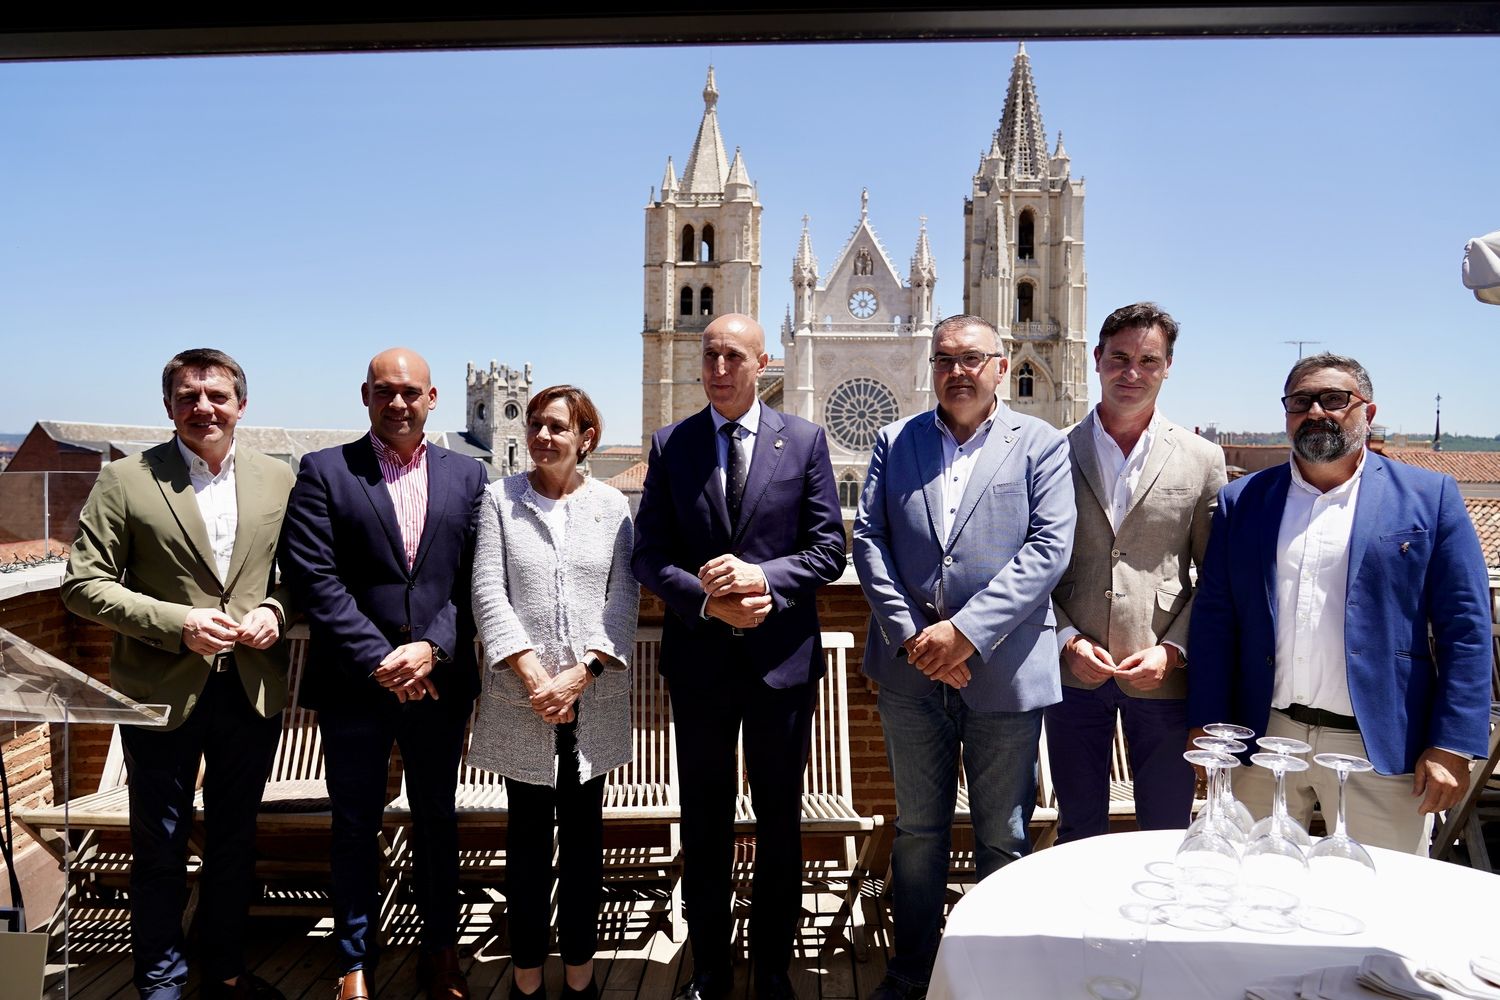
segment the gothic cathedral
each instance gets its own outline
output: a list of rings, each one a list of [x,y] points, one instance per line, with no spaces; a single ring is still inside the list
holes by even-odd
[[[1084,183],[1073,179],[1060,135],[1050,156],[1025,45],[1014,58],[1003,114],[964,203],[964,309],[995,324],[1012,361],[1000,394],[1015,408],[1065,428],[1089,410],[1083,225]],[[869,221],[869,192],[863,192],[857,224],[826,274],[820,276],[807,217],[792,267],[793,304],[780,328],[785,370],[762,385],[767,402],[826,427],[842,504],[852,516],[878,428],[933,406],[930,366],[936,268],[923,219],[904,280]],[[655,430],[701,409],[699,335],[712,317],[729,311],[758,316],[761,206],[739,150],[728,162],[718,122],[715,77],[710,67],[700,127],[680,181],[669,156],[660,190],[646,207],[642,412],[643,451]]]

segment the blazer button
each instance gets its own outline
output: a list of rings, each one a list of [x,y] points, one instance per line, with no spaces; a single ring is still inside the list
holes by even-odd
[[[948,566],[952,564],[954,560],[951,555],[945,555],[943,561],[943,565]]]
[[[1274,657],[1269,655],[1265,657],[1265,664],[1268,666],[1272,666],[1274,663]]]
[[[1115,595],[1112,590],[1106,590],[1104,594],[1105,599],[1111,601],[1114,599]]]
[[[788,608],[795,606],[795,600],[791,598],[788,598],[786,603]]]
[[[1112,558],[1119,558],[1121,555],[1121,551],[1117,549],[1110,550]]]
[[[935,611],[935,605],[929,601],[925,606],[927,610]]]

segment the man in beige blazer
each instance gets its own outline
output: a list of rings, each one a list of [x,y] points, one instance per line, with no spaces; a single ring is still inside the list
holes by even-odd
[[[1190,821],[1194,774],[1181,755],[1186,744],[1187,640],[1193,592],[1189,566],[1203,562],[1217,492],[1227,482],[1222,449],[1160,416],[1155,402],[1171,365],[1179,325],[1153,302],[1119,308],[1104,321],[1094,355],[1101,385],[1101,402],[1068,433],[1078,516],[1072,562],[1054,591],[1064,700],[1046,709],[1045,720],[1052,775],[1060,809],[1059,843],[1108,832],[1110,760],[1117,712],[1123,720],[1135,790],[1137,823],[1143,829],[1181,828]]]
[[[177,1000],[187,978],[180,923],[186,894],[186,854],[199,761],[204,762],[205,854],[201,877],[200,936],[203,996],[280,998],[274,987],[245,972],[241,945],[253,874],[256,815],[276,745],[287,692],[286,595],[276,584],[275,554],[294,473],[284,462],[235,446],[234,429],[247,404],[244,372],[232,358],[220,351],[196,348],[173,357],[162,373],[163,400],[176,429],[173,440],[104,466],[82,513],[61,590],[67,609],[115,631],[110,683],[139,702],[167,704],[171,710],[165,730],[122,726],[121,737],[128,772],[132,853],[131,926],[136,986],[142,997]]]

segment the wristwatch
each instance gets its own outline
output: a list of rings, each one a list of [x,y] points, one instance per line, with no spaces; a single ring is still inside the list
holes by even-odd
[[[432,648],[433,663],[444,663],[448,662],[450,658],[442,648],[434,641],[430,639],[423,640]]]
[[[605,670],[604,664],[598,657],[591,655],[587,655],[582,662],[592,677],[597,678],[603,674]]]

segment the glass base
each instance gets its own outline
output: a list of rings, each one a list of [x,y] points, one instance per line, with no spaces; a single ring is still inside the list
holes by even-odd
[[[1295,914],[1299,924],[1302,928],[1316,933],[1334,936],[1346,936],[1361,933],[1365,928],[1364,922],[1354,915],[1323,907],[1304,907]]]
[[[1139,984],[1119,976],[1096,976],[1089,979],[1086,984],[1089,994],[1099,1000],[1135,1000],[1140,994]]]

